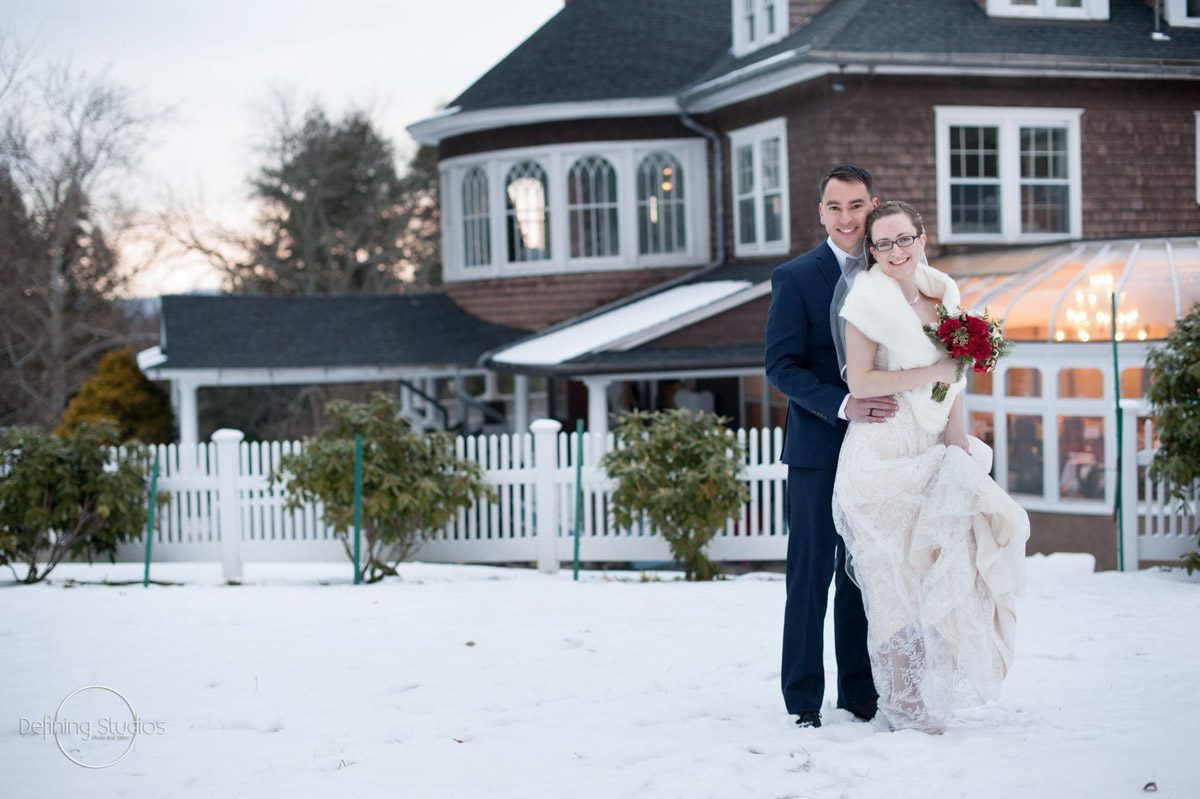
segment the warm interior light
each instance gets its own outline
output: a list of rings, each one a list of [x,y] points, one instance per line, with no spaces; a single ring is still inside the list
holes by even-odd
[[[1111,311],[1111,299],[1115,285],[1115,276],[1107,271],[1089,276],[1088,281],[1089,290],[1077,289],[1074,293],[1074,302],[1067,305],[1063,312],[1066,322],[1064,329],[1056,332],[1055,341],[1065,341],[1069,337],[1085,343],[1094,339],[1105,339],[1114,334],[1117,341],[1122,341],[1133,335],[1132,329],[1140,316],[1136,308],[1118,309],[1114,326]],[[1139,340],[1145,340],[1144,331],[1138,334]],[[1123,291],[1119,296],[1119,301],[1123,301],[1126,295]]]

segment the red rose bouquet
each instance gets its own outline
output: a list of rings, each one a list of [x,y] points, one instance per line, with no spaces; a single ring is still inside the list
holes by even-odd
[[[998,360],[1010,352],[1012,343],[1004,339],[1002,321],[991,320],[986,311],[980,317],[962,311],[951,315],[944,305],[939,304],[936,309],[939,321],[925,326],[925,332],[934,343],[944,348],[949,355],[958,361],[956,381],[960,379],[967,364],[973,363],[973,372],[992,372]],[[931,397],[940,403],[945,400],[949,388],[947,384],[939,382],[934,384]]]

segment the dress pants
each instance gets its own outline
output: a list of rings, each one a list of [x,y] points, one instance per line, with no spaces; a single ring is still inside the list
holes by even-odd
[[[782,689],[787,710],[791,714],[821,709],[824,692],[823,632],[831,579],[835,581],[834,612],[835,650],[837,666],[837,707],[844,708],[876,698],[867,647],[867,625],[860,590],[848,577],[845,570],[845,547],[833,524],[831,506],[835,472],[831,470],[788,467],[787,509],[789,533],[787,556],[786,599],[781,676]]]

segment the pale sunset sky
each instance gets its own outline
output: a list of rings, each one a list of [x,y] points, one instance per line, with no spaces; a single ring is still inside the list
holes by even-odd
[[[246,225],[250,220],[247,180],[257,163],[254,151],[273,89],[285,91],[301,109],[318,98],[334,118],[350,107],[368,108],[381,131],[395,143],[400,168],[417,147],[404,128],[451,100],[558,11],[563,0],[312,0],[0,0],[0,29],[32,52],[32,69],[47,61],[69,61],[77,69],[92,73],[106,72],[114,81],[132,89],[146,106],[171,109],[168,121],[157,126],[138,175],[130,187],[130,200],[145,208],[160,207],[171,194],[227,225]],[[207,267],[195,262],[171,262],[139,276],[135,292],[144,296],[218,286],[219,280]]]

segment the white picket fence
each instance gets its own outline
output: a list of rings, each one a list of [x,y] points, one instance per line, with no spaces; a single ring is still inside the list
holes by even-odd
[[[166,497],[157,510],[151,558],[155,561],[223,561],[227,579],[237,579],[244,561],[338,560],[347,557],[342,539],[323,522],[319,504],[288,511],[283,487],[270,485],[268,477],[282,456],[300,450],[300,442],[244,442],[239,431],[223,430],[194,448],[160,444],[158,492]],[[457,438],[457,455],[480,464],[496,496],[459,513],[454,521],[425,540],[414,557],[427,561],[488,563],[537,561],[542,570],[552,570],[573,556],[576,504],[578,434],[562,432],[557,421],[538,420],[528,433]],[[781,428],[736,431],[748,454],[742,478],[748,484],[751,498],[710,544],[707,553],[718,561],[784,560],[786,556],[784,501],[787,467],[777,462],[782,446]],[[612,483],[599,467],[595,436],[583,435],[580,561],[671,561],[666,541],[640,525],[628,530],[615,527],[608,505]],[[118,560],[141,560],[145,538],[118,547]],[[612,434],[608,435],[603,447],[612,447]]]
[[[154,561],[222,561],[228,579],[240,577],[242,563],[345,559],[344,541],[324,523],[319,504],[287,511],[283,489],[267,480],[282,456],[300,450],[300,442],[244,442],[239,431],[217,431],[212,441],[186,449],[174,444],[159,446],[159,493],[168,497],[157,510],[152,555]],[[459,513],[454,521],[425,540],[414,557],[425,561],[487,563],[535,561],[548,572],[573,557],[576,506],[577,433],[564,433],[557,422],[539,419],[526,434],[459,437],[456,454],[480,464],[496,496]],[[781,428],[737,430],[748,455],[742,475],[750,490],[750,499],[710,544],[707,553],[716,561],[780,561],[786,558],[785,498],[787,467],[778,462],[783,440]],[[1125,461],[1125,562],[1134,569],[1139,560],[1175,560],[1195,545],[1197,490],[1192,488],[1188,508],[1166,496],[1165,487],[1137,474],[1154,454],[1147,450]],[[595,437],[584,433],[579,553],[582,561],[671,561],[666,541],[641,526],[623,530],[614,525],[609,506],[612,483],[600,469]],[[119,546],[117,559],[137,561],[144,557],[144,540]],[[1125,426],[1125,451],[1136,452],[1136,427]],[[603,448],[612,447],[612,434],[607,435]],[[1138,501],[1139,480],[1145,499]]]
[[[1146,447],[1138,451],[1138,429],[1136,419],[1150,410],[1144,402],[1137,400],[1121,400],[1125,417],[1131,421],[1122,426],[1122,452],[1136,454],[1124,459],[1122,477],[1123,550],[1126,569],[1136,569],[1139,561],[1177,561],[1196,546],[1200,525],[1200,481],[1183,490],[1183,500],[1173,497],[1169,485],[1149,478],[1148,467],[1155,453],[1151,443],[1153,439],[1153,422],[1148,419],[1143,422],[1141,431]]]

